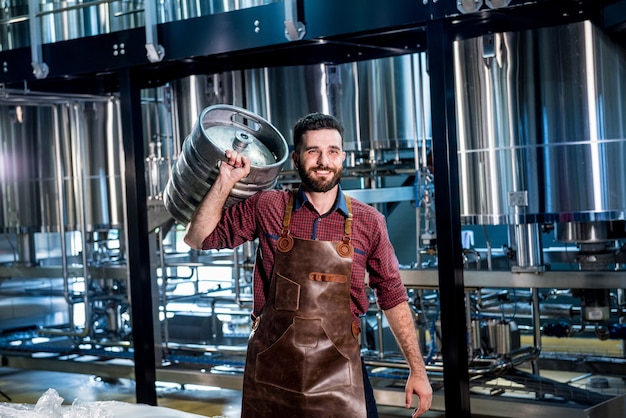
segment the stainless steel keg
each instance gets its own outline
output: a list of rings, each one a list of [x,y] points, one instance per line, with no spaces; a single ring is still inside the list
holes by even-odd
[[[227,208],[253,195],[259,191],[273,188],[276,184],[278,175],[288,157],[288,148],[287,143],[281,133],[265,119],[247,110],[231,105],[216,105],[208,107],[202,111],[191,132],[183,143],[182,152],[172,168],[172,173],[164,190],[164,202],[167,210],[175,220],[184,225],[189,222],[194,211],[211,187],[219,173],[219,163],[225,160],[225,151],[231,149],[241,152],[251,160],[251,169],[249,175],[237,183],[231,192],[226,202]]]

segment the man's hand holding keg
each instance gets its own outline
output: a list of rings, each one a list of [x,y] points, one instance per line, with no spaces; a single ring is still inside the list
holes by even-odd
[[[231,191],[236,184],[250,173],[251,163],[250,159],[241,153],[228,149],[225,153],[225,160],[220,163],[218,177],[196,209],[188,225],[184,239],[185,243],[191,247],[197,249],[201,249],[204,239],[211,234],[222,216],[222,212],[227,199]]]
[[[235,185],[235,184],[245,177],[250,173],[250,159],[240,152],[228,150],[225,153],[226,160],[221,163],[220,165],[218,181],[220,180],[220,177],[225,177],[222,179],[233,183],[228,191],[229,193]],[[214,184],[212,188],[216,187]]]

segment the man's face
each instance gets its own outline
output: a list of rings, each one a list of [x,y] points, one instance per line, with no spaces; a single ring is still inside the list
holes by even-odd
[[[319,130],[309,131],[304,134],[301,150],[299,153],[294,152],[292,157],[297,168],[303,185],[312,191],[321,193],[329,191],[337,185],[341,179],[343,164],[346,156],[341,147],[342,143],[340,133],[333,129],[323,129]]]

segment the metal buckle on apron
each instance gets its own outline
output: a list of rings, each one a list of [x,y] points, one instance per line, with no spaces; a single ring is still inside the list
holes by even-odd
[[[359,324],[357,321],[353,321],[351,325],[352,331],[352,333],[355,338],[358,338],[361,332],[361,329]]]
[[[256,331],[257,327],[258,328],[260,321],[260,316],[259,316],[254,319],[251,329],[252,327],[252,331]]]
[[[289,229],[290,222],[294,201],[294,194],[292,193],[288,204],[285,210],[283,221],[283,228],[279,239],[277,243],[277,249],[282,252],[289,252],[293,248],[294,242],[293,238],[290,236]]]
[[[341,257],[346,258],[351,258],[354,253],[354,249],[351,243],[351,235],[353,218],[352,211],[352,206],[351,199],[346,195],[346,203],[348,210],[348,215],[345,221],[344,228],[344,235],[341,243],[337,244],[337,252]]]
[[[354,250],[352,246],[349,242],[350,241],[343,241],[337,245],[337,252],[341,257],[345,258],[349,258],[353,256]]]
[[[277,246],[278,250],[282,252],[288,252],[293,248],[294,242],[293,238],[289,235],[285,235],[278,239]]]

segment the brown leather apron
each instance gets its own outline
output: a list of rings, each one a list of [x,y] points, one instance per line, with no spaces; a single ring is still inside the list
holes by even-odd
[[[366,411],[358,331],[350,307],[350,282],[353,253],[350,237],[352,223],[351,204],[347,196],[349,215],[346,219],[343,242],[305,240],[293,238],[289,233],[289,226],[294,199],[292,195],[284,215],[282,236],[279,240],[269,292],[265,305],[255,323],[248,343],[247,360],[244,376],[242,418],[327,417],[355,418],[366,417]]]

